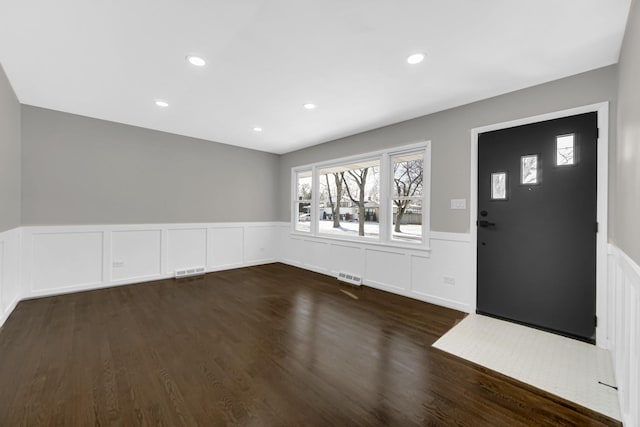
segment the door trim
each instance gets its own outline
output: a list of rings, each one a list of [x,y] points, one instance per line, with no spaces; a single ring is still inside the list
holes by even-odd
[[[470,231],[472,247],[471,256],[471,274],[473,286],[472,305],[474,311],[477,306],[477,230],[476,226],[478,194],[478,135],[482,133],[576,115],[592,112],[596,112],[599,131],[597,146],[597,219],[599,226],[599,230],[596,237],[596,313],[598,320],[596,330],[596,345],[603,348],[609,348],[607,333],[607,253],[608,231],[608,155],[609,133],[609,101],[593,104],[494,124],[471,129],[471,161],[470,224]]]

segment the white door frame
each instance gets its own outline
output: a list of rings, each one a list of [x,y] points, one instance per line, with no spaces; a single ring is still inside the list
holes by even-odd
[[[476,223],[477,217],[478,187],[478,134],[485,132],[513,127],[591,112],[597,112],[597,120],[599,131],[597,147],[597,219],[599,226],[596,244],[596,312],[598,320],[596,331],[596,343],[599,347],[608,348],[607,325],[607,286],[608,198],[608,150],[609,118],[609,102],[604,102],[495,124],[471,129],[471,182],[470,205],[470,230],[472,246],[471,262],[472,270],[472,280],[474,292],[472,298],[472,310],[477,309],[477,230]]]

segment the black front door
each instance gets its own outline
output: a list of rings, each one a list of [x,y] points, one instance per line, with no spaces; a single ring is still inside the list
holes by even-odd
[[[589,113],[480,134],[478,143],[477,312],[519,322],[591,342],[595,340],[596,278],[597,134],[597,113]]]

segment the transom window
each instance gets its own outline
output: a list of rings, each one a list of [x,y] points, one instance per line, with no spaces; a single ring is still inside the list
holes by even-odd
[[[409,146],[295,168],[292,171],[293,218],[293,230],[321,237],[361,240],[396,245],[426,245],[426,232],[428,228],[428,204],[430,147],[428,142]]]

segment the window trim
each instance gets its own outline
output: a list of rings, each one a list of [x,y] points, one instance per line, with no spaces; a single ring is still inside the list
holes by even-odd
[[[299,168],[293,168],[291,178],[291,200],[290,204],[291,218],[292,231],[298,234],[305,235],[305,236],[314,235],[313,225],[314,209],[314,201],[316,196],[316,192],[314,187],[315,179],[313,168],[303,167]],[[311,195],[311,199],[302,201],[298,199],[298,174],[301,172],[307,172],[307,171],[311,172],[312,184]],[[297,208],[300,203],[310,203],[311,208],[310,211],[310,231],[305,231],[296,229],[298,214]]]
[[[555,157],[555,167],[560,168],[569,168],[577,165],[578,161],[577,148],[577,133],[569,133],[567,134],[556,135],[556,139],[555,150],[556,148]],[[558,140],[561,138],[568,137],[572,135],[572,143],[573,157],[571,163],[566,163],[562,164],[558,163],[558,157],[559,153],[558,144]]]
[[[291,211],[290,230],[291,235],[357,243],[425,251],[429,251],[430,219],[431,184],[431,140],[425,140],[420,142],[369,152],[297,166],[291,169],[290,213]],[[368,160],[380,160],[380,204],[379,233],[378,240],[359,236],[342,236],[319,232],[319,211],[318,202],[320,170],[339,165],[365,161]],[[393,199],[392,186],[393,167],[392,163],[395,156],[413,152],[423,152],[423,193],[421,197],[422,203],[422,241],[414,243],[393,239],[392,208]],[[297,173],[311,171],[312,185],[310,231],[296,230],[296,219]]]

